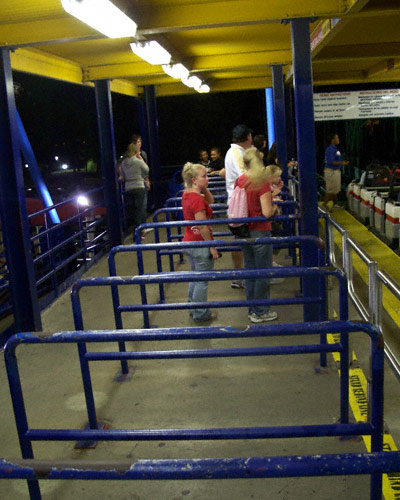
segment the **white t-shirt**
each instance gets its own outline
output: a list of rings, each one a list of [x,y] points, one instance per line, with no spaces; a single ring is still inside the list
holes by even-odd
[[[234,184],[236,180],[239,176],[243,174],[244,170],[243,165],[243,154],[245,149],[237,144],[231,144],[230,148],[227,152],[225,158],[225,173],[226,187],[228,198],[228,204],[233,193],[234,188]]]

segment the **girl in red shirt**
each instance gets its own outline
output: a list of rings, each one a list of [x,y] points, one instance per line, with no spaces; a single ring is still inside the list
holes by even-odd
[[[209,205],[214,201],[213,197],[208,188],[208,180],[206,168],[199,164],[186,163],[183,170],[182,175],[185,185],[185,190],[182,196],[182,204],[184,220],[206,220],[212,218],[212,210]],[[186,251],[192,270],[211,270],[214,266],[214,262],[218,257],[218,253],[215,247],[204,247],[188,249]],[[183,241],[208,241],[213,240],[211,227],[205,224],[196,226],[186,226]],[[189,302],[207,302],[208,282],[189,282],[188,299]],[[205,308],[194,308],[190,310],[190,314],[195,321],[210,321],[216,318],[216,314]]]
[[[237,179],[236,184],[246,189],[249,217],[256,217],[263,216],[267,219],[278,213],[278,207],[272,203],[271,187],[267,179],[267,173],[257,149],[253,147],[245,151],[243,157],[245,172]],[[272,245],[263,244],[242,246],[244,261],[244,267],[248,269],[272,267],[272,259],[273,253]],[[247,300],[265,299],[269,298],[270,287],[268,278],[245,279],[245,287]],[[276,312],[270,311],[268,305],[249,306],[248,315],[251,322],[256,323],[275,320],[277,316]],[[272,225],[270,221],[266,220],[249,224],[250,238],[270,237]],[[279,179],[268,178],[271,183],[279,182]]]

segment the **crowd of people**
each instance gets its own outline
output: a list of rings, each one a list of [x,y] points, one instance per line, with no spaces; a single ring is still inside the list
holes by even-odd
[[[218,176],[225,179],[228,206],[231,201],[234,190],[237,186],[245,191],[249,218],[264,216],[265,220],[248,223],[248,237],[252,239],[270,237],[272,228],[271,218],[279,213],[279,208],[275,201],[279,199],[283,186],[275,142],[269,150],[266,145],[266,138],[262,133],[254,136],[252,130],[244,124],[239,124],[232,130],[232,142],[223,159],[220,148],[212,147],[209,154],[207,149],[199,150],[197,163],[186,162],[182,174],[185,188],[182,195],[182,205],[184,220],[203,221],[205,224],[186,226],[183,241],[213,241],[212,227],[205,222],[214,216],[210,205],[215,201],[208,187],[209,179]],[[124,185],[126,216],[134,232],[137,227],[145,222],[147,217],[147,191],[150,190],[149,169],[147,155],[141,148],[142,143],[140,135],[134,135],[120,164],[118,171],[120,180]],[[231,251],[233,269],[252,269],[277,266],[273,261],[272,244],[261,244],[243,245],[240,251]],[[325,177],[326,187],[325,204],[335,203],[340,189],[340,167],[348,163],[342,159],[337,147],[339,140],[337,134],[332,134],[326,153]],[[239,289],[244,288],[247,300],[252,301],[269,298],[271,284],[280,283],[283,279],[257,278],[231,281],[231,287]],[[192,271],[211,271],[220,255],[214,246],[185,249]],[[248,309],[248,318],[253,324],[277,319],[277,313],[269,309],[267,305],[251,305]],[[189,283],[188,302],[207,302],[208,281]],[[194,308],[190,309],[190,315],[195,322],[209,322],[217,317],[209,308]],[[296,162],[290,161],[287,167],[292,168]]]

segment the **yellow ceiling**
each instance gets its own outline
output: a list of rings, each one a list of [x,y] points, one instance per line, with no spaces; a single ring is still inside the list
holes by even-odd
[[[127,13],[138,25],[137,39],[146,40],[155,39],[171,52],[175,62],[183,62],[190,70],[208,83],[212,91],[244,90],[271,86],[271,64],[283,64],[289,75],[292,60],[290,26],[281,21],[301,17],[312,18],[311,30],[314,85],[400,81],[400,0],[125,0],[114,0],[115,4]],[[0,5],[0,45],[13,49],[11,60],[14,69],[78,83],[89,84],[97,79],[110,79],[113,90],[131,95],[140,95],[143,85],[155,85],[157,95],[176,95],[195,92],[166,75],[159,66],[153,66],[143,61],[132,53],[129,46],[130,38],[111,40],[66,13],[63,9],[60,0],[3,0]]]

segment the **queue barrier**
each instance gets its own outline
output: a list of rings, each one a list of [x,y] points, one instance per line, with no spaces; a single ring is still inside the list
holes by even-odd
[[[32,441],[73,441],[77,440],[126,441],[272,439],[279,438],[371,435],[371,454],[319,455],[315,457],[263,457],[168,460],[134,461],[138,466],[123,467],[119,479],[186,479],[307,476],[340,473],[335,467],[342,463],[347,465],[341,473],[371,474],[371,500],[380,500],[382,492],[382,472],[400,470],[398,455],[383,453],[383,383],[384,361],[382,336],[378,329],[364,322],[334,321],[249,326],[244,330],[236,330],[223,327],[168,328],[162,329],[59,332],[49,336],[45,334],[19,333],[9,339],[4,350],[5,361],[16,424],[23,459],[34,460]],[[318,352],[340,352],[340,423],[316,425],[188,429],[99,429],[96,414],[88,361],[98,361],[233,357],[313,353]],[[56,344],[75,343],[80,346],[96,342],[108,343],[117,341],[121,342],[168,341],[194,339],[249,338],[257,337],[319,335],[328,333],[340,333],[340,342],[332,344],[315,344],[208,349],[159,350],[120,352],[84,352],[83,361],[86,367],[82,373],[90,428],[85,430],[69,429],[29,429],[16,353],[17,346],[21,344]],[[347,362],[348,336],[355,332],[365,332],[370,338],[371,372],[371,408],[366,422],[349,423],[349,370]],[[20,467],[14,463],[8,470],[4,459],[0,468],[0,477],[27,478],[31,500],[42,500],[37,479],[115,479],[116,471],[108,470],[103,461],[101,471],[92,469],[89,464],[79,463],[83,470],[76,463],[68,475],[63,464],[59,466],[61,470],[54,470],[49,461],[45,473],[40,467],[40,461],[28,462]],[[352,462],[357,455],[361,460]]]
[[[201,241],[195,242],[163,243],[157,242],[158,235],[158,231],[155,230],[156,243],[150,244],[122,245],[114,247],[110,250],[108,257],[109,273],[110,276],[117,276],[115,257],[118,253],[137,252],[138,272],[141,275],[145,274],[143,256],[141,252],[155,250],[156,255],[157,273],[163,273],[161,255],[169,255],[171,259],[174,253],[181,253],[189,248],[208,247],[215,246],[222,252],[234,250],[243,246],[252,245],[261,243],[270,244],[275,248],[299,248],[303,245],[307,244],[315,247],[318,255],[318,266],[322,267],[324,264],[324,248],[322,240],[313,236],[299,236],[250,239],[228,241],[224,240]],[[159,287],[159,300],[161,303],[165,301],[164,283],[160,282]],[[189,225],[187,221],[180,223],[172,223],[177,224]],[[155,227],[156,223],[142,225]],[[120,303],[117,297],[115,304]],[[163,228],[164,223],[159,223]],[[196,221],[197,225],[202,221]],[[174,271],[173,267],[170,272]]]
[[[144,328],[150,328],[149,311],[183,310],[195,307],[201,308],[246,307],[250,305],[303,305],[305,317],[307,310],[312,309],[319,321],[327,318],[326,304],[327,306],[325,279],[329,276],[334,276],[338,279],[339,295],[339,316],[341,320],[348,320],[347,289],[347,283],[345,275],[342,271],[326,268],[282,268],[270,268],[231,270],[203,271],[185,271],[170,273],[149,274],[132,277],[100,277],[77,281],[73,286],[71,292],[71,297],[75,329],[84,330],[82,310],[79,294],[81,288],[95,286],[109,286],[111,290],[116,329],[123,329],[122,318],[122,312],[143,312]],[[186,283],[196,281],[213,281],[237,279],[256,279],[261,277],[271,278],[276,277],[299,277],[310,280],[313,285],[305,296],[285,298],[246,300],[224,300],[203,302],[179,303],[164,303],[148,304],[146,288],[146,284],[173,283]],[[118,286],[139,285],[142,304],[136,304],[120,305]],[[129,370],[126,361],[121,361],[121,376],[128,376]],[[209,246],[210,242],[188,242],[189,247]],[[81,364],[85,353],[85,346],[79,345]],[[320,357],[320,366],[326,366],[326,355],[322,353]],[[123,352],[127,349],[123,342],[118,342],[119,351]],[[326,338],[321,335],[321,344],[326,343]],[[87,370],[86,366],[82,364],[82,371]],[[262,242],[261,238],[254,241]],[[315,293],[314,297],[311,293]]]
[[[204,225],[204,220],[186,221],[181,220],[177,221],[170,221],[159,223],[154,222],[142,224],[135,229],[134,238],[136,244],[141,244],[141,232],[146,229],[153,228],[155,233],[155,239],[156,243],[160,243],[159,234],[159,230],[165,228],[168,242],[172,241],[171,228],[175,227],[179,228],[189,226]],[[207,220],[207,225],[213,226],[216,225],[223,225],[234,222],[236,223],[265,222],[265,217],[260,217],[230,218],[220,218]],[[299,219],[299,216],[295,215],[286,215],[284,216],[276,216],[268,219],[273,222],[280,222],[295,221]],[[169,260],[170,271],[174,271],[174,263],[171,253],[166,253],[160,250],[160,253],[156,253],[158,271],[162,270],[160,259],[160,255],[170,255]],[[292,254],[293,264],[295,266],[297,257],[295,253]],[[232,246],[232,248],[226,249],[223,251],[234,251],[236,247]],[[218,235],[227,235],[232,236],[232,233],[218,233]],[[182,255],[180,248],[174,253]]]

